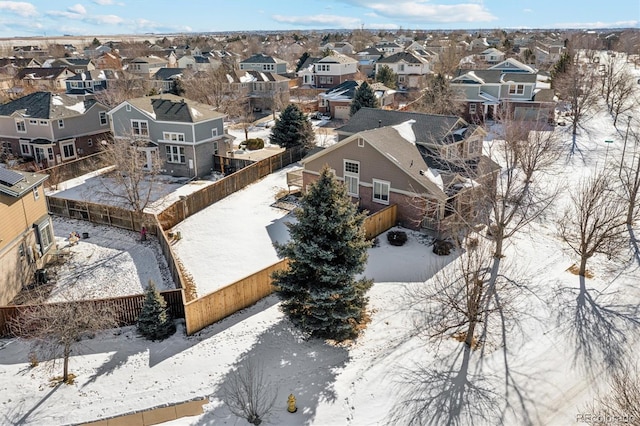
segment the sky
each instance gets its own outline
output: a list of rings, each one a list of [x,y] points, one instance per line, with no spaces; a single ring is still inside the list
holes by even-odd
[[[640,20],[640,3],[636,0],[616,0],[614,8],[610,1],[592,0],[394,0],[281,0],[270,2],[251,0],[194,0],[178,2],[163,0],[62,0],[0,1],[0,37],[80,35],[100,35],[199,32],[224,32],[231,31],[355,29],[456,29],[530,28],[591,28],[637,27]]]

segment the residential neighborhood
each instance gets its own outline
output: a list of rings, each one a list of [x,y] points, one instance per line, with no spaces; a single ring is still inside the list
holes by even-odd
[[[0,271],[0,414],[7,424],[277,424],[281,425],[450,424],[599,424],[640,422],[639,399],[619,400],[623,388],[640,394],[640,371],[635,354],[640,350],[640,250],[638,242],[640,171],[640,31],[633,29],[370,30],[189,32],[0,40],[0,49]],[[255,409],[246,399],[259,399]]]

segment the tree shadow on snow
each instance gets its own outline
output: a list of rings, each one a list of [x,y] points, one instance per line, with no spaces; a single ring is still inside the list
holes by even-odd
[[[226,419],[236,418],[228,409],[225,403],[225,388],[233,379],[234,370],[250,363],[259,366],[270,389],[278,394],[272,413],[267,418],[269,424],[288,424],[309,425],[313,424],[319,404],[324,401],[331,403],[336,401],[336,393],[334,386],[337,377],[349,360],[348,348],[330,344],[320,339],[305,339],[299,334],[288,320],[282,319],[270,327],[261,334],[252,348],[237,358],[232,368],[219,382],[210,399],[221,401],[212,410],[205,413],[199,424],[204,425],[214,425]],[[287,413],[287,398],[291,393],[296,397],[298,411],[294,414]]]
[[[585,277],[579,276],[579,289],[571,288],[563,288],[558,291],[561,304],[557,322],[565,327],[575,346],[573,357],[574,365],[580,366],[593,376],[599,375],[603,370],[610,372],[622,368],[628,356],[636,333],[640,326],[640,306],[636,303],[619,303],[626,297],[618,292],[609,292],[588,288]]]
[[[630,237],[630,242],[633,252],[633,256],[635,259],[639,267],[640,265],[640,248],[638,244],[638,241],[635,236],[635,233],[632,226],[630,225],[627,226]]]

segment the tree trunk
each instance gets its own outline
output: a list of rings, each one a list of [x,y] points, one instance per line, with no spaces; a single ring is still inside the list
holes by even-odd
[[[68,365],[71,352],[71,348],[69,344],[65,344],[64,350],[63,353],[63,374],[62,381],[63,383],[67,383],[68,379]]]
[[[630,227],[633,223],[634,214],[635,206],[635,194],[630,200],[627,213],[626,224]]]
[[[589,259],[584,255],[582,255],[581,258],[579,270],[579,276],[585,277],[587,261]]]
[[[497,235],[494,236],[495,240],[495,249],[493,258],[500,259],[503,257],[503,242],[504,240],[503,231],[501,227],[497,227],[499,228],[495,231]]]

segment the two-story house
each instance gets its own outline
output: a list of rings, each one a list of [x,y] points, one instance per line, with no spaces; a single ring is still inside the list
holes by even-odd
[[[382,41],[377,43],[373,47],[378,50],[382,52],[386,56],[395,54],[404,51],[404,46],[392,41]]]
[[[313,64],[313,78],[315,87],[320,88],[332,88],[348,80],[353,80],[358,72],[358,61],[348,56],[340,54],[333,54],[320,59]]]
[[[450,84],[452,88],[466,104],[464,118],[471,122],[481,122],[488,119],[497,119],[501,113],[508,113],[516,117],[546,121],[553,112],[554,105],[549,100],[548,89],[537,89],[537,70],[512,58],[509,58],[485,70],[458,70]]]
[[[429,60],[410,51],[403,51],[380,59],[376,62],[375,69],[376,75],[382,66],[388,66],[397,76],[397,84],[399,89],[415,89],[423,87],[427,76],[432,73]]]
[[[156,56],[146,56],[144,57],[139,57],[135,58],[128,63],[127,67],[127,71],[135,74],[140,75],[148,79],[150,78],[161,68],[167,67],[169,63],[167,59]]]
[[[122,70],[122,60],[120,56],[115,52],[104,52],[94,59],[95,65],[97,69],[103,69]]]
[[[123,102],[109,112],[112,132],[115,138],[134,138],[149,141],[149,147],[143,151],[150,166],[155,155],[159,159],[161,173],[178,177],[198,177],[210,174],[214,166],[214,155],[224,155],[232,149],[233,138],[224,132],[223,121],[225,115],[215,110],[211,106],[170,94],[131,99]]]
[[[360,71],[368,77],[373,78],[375,74],[375,65],[377,61],[383,57],[383,52],[373,47],[370,47],[356,53],[356,57],[358,61],[358,66]]]
[[[0,142],[5,151],[10,151],[13,156],[31,160],[44,167],[49,167],[100,151],[100,142],[109,138],[108,108],[94,99],[81,100],[65,94],[56,94],[49,92],[36,92],[6,103],[0,106]]]
[[[320,49],[324,51],[327,50],[333,51],[340,54],[350,55],[354,53],[354,47],[351,43],[347,42],[329,42],[320,46]]]
[[[74,76],[69,78],[65,81],[66,87],[66,94],[75,96],[79,96],[92,94],[108,88],[108,80],[112,81],[119,78],[118,72],[111,70],[104,69],[102,70],[96,70],[78,73]]]
[[[151,82],[151,86],[156,89],[157,93],[174,93],[176,85],[176,80],[181,79],[185,70],[186,69],[180,68],[161,68],[153,75],[153,81]]]
[[[191,70],[195,72],[206,71],[204,72],[214,70],[222,66],[222,61],[214,56],[208,55],[205,56],[201,55],[184,55],[177,60],[177,64],[178,68],[186,69]]]
[[[287,71],[287,62],[281,59],[260,53],[258,53],[244,60],[239,63],[239,69],[245,71],[271,72],[277,74],[285,74]]]
[[[348,193],[360,208],[375,212],[395,203],[398,209],[398,219],[405,227],[425,230],[444,237],[462,216],[466,219],[473,219],[477,213],[477,192],[493,184],[498,166],[482,154],[482,144],[485,133],[479,126],[471,125],[458,117],[361,108],[342,129],[343,138],[337,143],[302,160],[303,170],[303,188],[313,182],[325,164],[335,171],[336,176],[345,183]]]
[[[8,305],[22,288],[34,282],[34,273],[45,264],[47,255],[55,246],[55,242],[52,224],[48,214],[43,185],[49,175],[0,168],[0,226],[0,268],[2,275],[0,282],[0,306]]]
[[[269,72],[246,71],[238,70],[234,72],[226,74],[227,82],[226,91],[234,94],[237,98],[247,96],[249,107],[255,110],[271,109],[276,110],[281,108],[289,103],[290,97],[289,79],[281,75]]]
[[[505,58],[505,53],[495,48],[488,48],[481,52],[477,55],[479,60],[486,62],[488,64],[496,64],[503,61]]]

